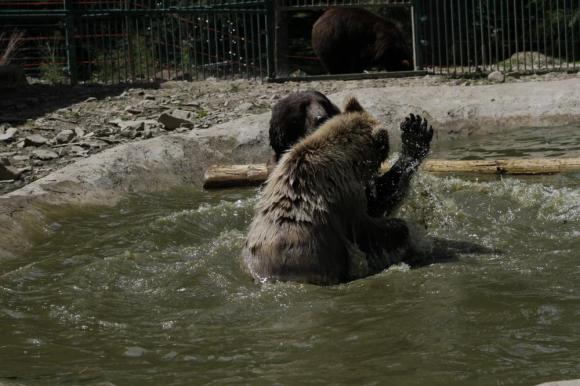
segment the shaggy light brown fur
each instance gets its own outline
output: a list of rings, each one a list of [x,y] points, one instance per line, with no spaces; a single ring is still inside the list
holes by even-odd
[[[251,275],[258,281],[272,280],[295,281],[317,284],[334,284],[369,275],[401,260],[403,246],[407,246],[408,230],[403,221],[395,219],[376,219],[368,216],[365,188],[367,182],[376,172],[388,154],[388,136],[386,131],[380,128],[378,122],[362,108],[356,99],[352,98],[347,102],[343,113],[329,120],[315,132],[299,142],[285,154],[268,179],[248,234],[243,254],[244,261]]]

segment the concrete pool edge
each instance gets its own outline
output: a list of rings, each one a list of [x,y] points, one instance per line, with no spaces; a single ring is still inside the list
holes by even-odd
[[[126,193],[159,191],[185,185],[201,186],[204,171],[210,165],[216,163],[246,163],[263,162],[269,155],[267,135],[269,112],[242,118],[204,130],[198,130],[185,134],[173,134],[142,141],[129,143],[115,147],[69,165],[20,189],[0,197],[0,227],[5,231],[0,234],[0,262],[21,254],[32,244],[30,233],[42,232],[45,205],[78,204],[113,204]],[[580,79],[558,81],[492,85],[468,87],[456,86],[372,88],[347,90],[330,96],[339,106],[347,95],[356,95],[363,105],[389,128],[397,128],[399,122],[410,112],[426,115],[438,131],[438,136],[465,135],[477,132],[492,132],[530,126],[558,126],[576,123],[580,120]]]

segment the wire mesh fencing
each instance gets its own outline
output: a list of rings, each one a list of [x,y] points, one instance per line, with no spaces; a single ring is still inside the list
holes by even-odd
[[[577,71],[580,51],[580,1],[576,0],[432,0],[428,2],[421,2],[421,36],[420,41],[423,67],[436,73],[457,74],[487,73],[494,71],[526,73],[548,71]]]
[[[28,73],[54,82],[69,78],[73,82],[114,83],[159,81],[163,80],[248,77],[266,78],[270,70],[268,54],[271,50],[269,38],[268,3],[264,1],[223,0],[219,1],[151,0],[68,0],[56,2],[14,0],[12,7],[0,6],[0,21],[4,31],[25,31],[24,44],[12,61],[25,67]]]
[[[484,74],[497,70],[508,72],[578,71],[580,47],[580,0],[224,0],[0,0],[0,59],[11,44],[11,52],[2,60],[22,66],[29,75],[54,83],[71,82],[114,83],[204,79],[208,77],[229,78],[285,78],[294,73],[307,77],[325,73],[311,46],[310,35],[314,22],[329,7],[360,7],[396,21],[401,28],[408,45],[412,47],[415,69],[439,74],[460,75]]]

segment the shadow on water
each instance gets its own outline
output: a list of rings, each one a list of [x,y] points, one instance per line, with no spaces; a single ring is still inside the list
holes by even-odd
[[[86,100],[91,97],[99,99],[103,99],[107,97],[118,96],[128,89],[132,88],[155,89],[159,88],[159,83],[147,83],[145,84],[105,85],[76,85],[78,86],[33,84],[13,89],[0,89],[0,123],[21,124],[30,119],[35,119],[44,115]]]

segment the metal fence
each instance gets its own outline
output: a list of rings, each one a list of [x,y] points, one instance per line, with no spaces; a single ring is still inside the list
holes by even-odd
[[[26,35],[14,62],[26,68],[29,73],[53,81],[60,81],[70,77],[72,82],[80,81],[104,83],[136,82],[179,79],[197,79],[211,77],[267,77],[272,71],[268,55],[271,51],[270,30],[267,14],[270,2],[265,1],[231,0],[211,1],[189,0],[9,0],[0,4],[0,23],[5,31],[26,30]],[[9,34],[4,34],[3,39],[9,39]]]
[[[580,52],[580,1],[576,0],[431,0],[420,3],[420,42],[423,67],[437,73],[454,74],[474,74],[495,71],[527,73],[560,70],[578,71]]]
[[[580,52],[580,0],[230,0],[0,0],[0,51],[10,40],[13,31],[20,31],[24,33],[12,62],[24,67],[28,74],[54,82],[87,82],[106,83],[145,82],[176,79],[231,78],[286,78],[294,76],[305,77],[322,74],[323,70],[310,45],[310,32],[313,24],[328,6],[363,7],[397,21],[413,49],[415,69],[453,75],[484,74],[495,70],[525,72],[560,70],[577,71]]]

